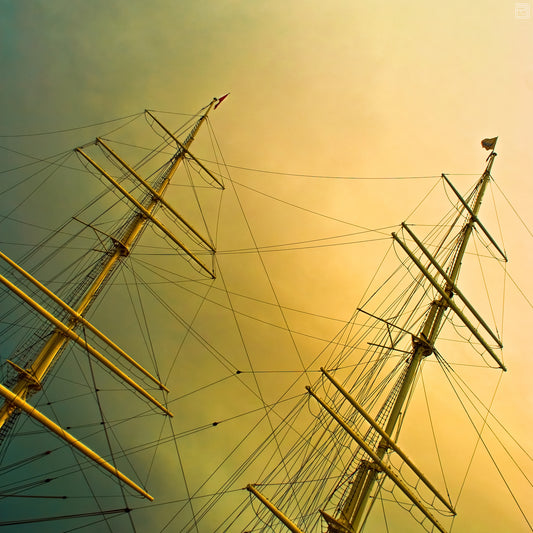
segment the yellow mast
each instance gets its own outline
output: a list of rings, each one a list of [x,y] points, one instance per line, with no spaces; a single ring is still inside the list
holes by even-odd
[[[42,382],[53,364],[59,356],[69,340],[74,340],[99,361],[139,393],[154,404],[166,414],[172,416],[170,411],[77,334],[73,331],[80,323],[87,327],[110,347],[149,378],[157,383],[161,390],[168,390],[162,383],[139,365],[122,350],[84,318],[86,312],[114,270],[124,257],[128,256],[147,223],[152,222],[176,243],[204,270],[214,277],[212,272],[154,217],[154,212],[159,203],[169,204],[162,198],[178,167],[186,156],[192,157],[189,149],[199,129],[207,119],[209,113],[218,100],[214,98],[195,125],[183,145],[150,113],[145,112],[154,119],[177,144],[177,151],[157,190],[153,189],[113,152],[112,155],[150,191],[149,199],[144,206],[134,198],[79,148],[75,150],[86,159],[132,202],[136,208],[136,214],[128,224],[121,238],[112,238],[113,248],[102,261],[94,279],[74,310],[13,261],[2,253],[0,257],[64,309],[71,316],[65,325],[2,275],[0,281],[17,296],[52,323],[55,327],[47,342],[27,368],[22,368],[10,361],[11,366],[18,372],[17,380],[12,390],[0,385],[0,395],[4,397],[4,402],[0,410],[0,431],[18,410],[26,412],[81,452],[148,499],[153,499],[149,494],[79,441],[29,404],[26,400],[41,387]],[[196,235],[200,235],[172,209],[172,213]],[[201,239],[214,252],[214,247],[202,238]],[[98,138],[96,143],[104,144]],[[216,182],[221,185],[217,178]]]
[[[413,351],[403,378],[400,389],[392,407],[384,432],[387,436],[391,437],[397,425],[404,408],[405,403],[414,385],[422,360],[433,353],[433,347],[438,335],[446,312],[453,304],[451,300],[453,296],[465,251],[480,209],[485,190],[491,177],[490,173],[496,153],[492,150],[485,170],[478,184],[478,190],[472,210],[468,209],[469,217],[462,230],[462,234],[453,264],[442,288],[439,292],[441,297],[433,301],[427,317],[417,337],[413,337]],[[382,437],[375,452],[377,457],[372,461],[360,465],[362,470],[357,482],[353,484],[338,521],[338,525],[354,533],[360,532],[371,495],[375,487],[378,471],[382,468],[378,461],[382,461],[390,445],[387,439]],[[330,524],[328,531],[332,533],[341,530],[336,528],[336,524]],[[500,367],[506,369],[498,358],[494,356]],[[392,234],[396,241],[401,243],[397,236]],[[491,349],[487,346],[489,353],[493,354]]]

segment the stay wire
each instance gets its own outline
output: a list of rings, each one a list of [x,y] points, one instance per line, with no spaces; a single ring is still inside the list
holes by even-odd
[[[533,237],[533,233],[518,212],[511,202],[500,187],[499,187],[498,183],[494,181],[494,182],[500,193],[506,201],[516,216],[530,236],[531,237]]]
[[[265,263],[260,253],[258,253],[258,257],[262,266],[263,271],[267,279],[278,308],[288,331],[294,348],[297,354],[304,373],[307,372],[299,350],[289,327],[286,316],[282,308]],[[239,196],[233,182],[231,180],[233,191],[253,244],[257,247],[257,243]],[[243,337],[241,329],[235,315],[235,322],[239,330],[239,334],[242,340],[243,346],[247,355],[251,369],[254,368]],[[266,412],[269,424],[275,439],[276,435],[268,410]],[[254,376],[258,390],[264,404],[263,394],[256,376]],[[283,458],[283,456],[276,439],[279,455]],[[288,468],[284,463],[284,467],[288,474]],[[225,167],[225,162],[222,155],[222,162]],[[231,298],[227,298],[231,305]],[[223,280],[224,285],[226,289],[225,281]]]
[[[134,261],[122,264],[130,270],[134,284],[139,310],[140,308],[140,314],[137,310],[132,293],[129,289],[130,285],[126,284],[128,294],[139,328],[143,338],[146,349],[150,356],[150,359],[154,367],[156,376],[160,380],[161,378],[159,370],[153,342],[151,335],[146,313],[141,294],[136,271],[135,272]],[[125,278],[125,274],[123,268],[121,270],[124,280]]]
[[[107,444],[111,459],[113,464],[116,464],[116,460],[114,454],[109,435],[109,430],[106,418],[103,413],[103,409],[97,385],[90,353],[86,350],[86,354],[95,397]],[[123,485],[120,481],[118,483],[122,499],[126,508],[128,508],[128,504]],[[135,533],[136,529],[132,519],[131,513],[127,513],[133,530]],[[83,338],[87,345],[86,328],[82,324]],[[109,524],[107,524],[110,530],[113,531]]]
[[[442,477],[448,498],[449,501],[451,501],[451,497],[449,491],[448,484],[446,478],[441,455],[438,446],[433,419],[431,413],[427,391],[423,375],[421,371],[421,381],[429,420],[434,443],[441,472]]]
[[[456,506],[460,498],[466,482],[467,477],[473,462],[476,451],[480,442],[481,442],[509,493],[530,529],[533,531],[533,526],[529,521],[524,511],[518,501],[510,486],[489,449],[487,444],[482,436],[482,432],[486,424],[487,419],[501,381],[503,374],[501,372],[488,408],[481,427],[480,429],[477,428],[473,421],[471,416],[452,383],[450,377],[447,372],[444,372],[449,382],[472,426],[475,430],[478,437],[464,478],[458,493],[456,500]],[[455,523],[454,520],[450,529],[450,533]]]
[[[62,129],[54,130],[48,130],[40,132],[20,134],[0,134],[0,138],[15,138],[30,137],[50,135],[69,132],[82,130],[83,129],[87,129],[96,126],[107,124],[124,120],[134,117],[138,117],[145,113],[143,112],[145,111],[141,112],[99,122],[92,123],[85,125],[81,126]]]

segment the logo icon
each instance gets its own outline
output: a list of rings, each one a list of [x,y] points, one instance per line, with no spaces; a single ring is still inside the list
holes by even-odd
[[[515,18],[522,20],[526,20],[530,19],[531,14],[530,5],[529,3],[522,3],[519,2],[515,3]]]

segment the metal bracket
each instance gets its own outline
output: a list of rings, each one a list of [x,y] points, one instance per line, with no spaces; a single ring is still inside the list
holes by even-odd
[[[12,361],[10,360],[5,361],[10,364],[13,368],[29,382],[31,388],[35,390],[41,390],[42,388],[40,381],[27,370],[21,367]]]

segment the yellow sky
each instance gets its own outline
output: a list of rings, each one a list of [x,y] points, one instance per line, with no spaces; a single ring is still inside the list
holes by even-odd
[[[532,111],[533,79],[533,19],[517,18],[516,3],[507,0],[371,2],[300,0],[106,1],[0,1],[1,135],[62,129],[151,109],[193,113],[216,96],[231,94],[210,118],[227,164],[294,175],[230,171],[258,247],[352,233],[363,227],[377,228],[398,224],[411,214],[442,172],[451,174],[458,189],[464,193],[483,169],[487,154],[480,146],[481,138],[499,135],[493,174],[505,197],[494,187],[498,218],[487,196],[486,226],[509,254],[508,272],[527,295],[533,293],[530,275],[532,256],[531,235],[506,202],[505,196],[530,228],[533,193]],[[264,254],[264,262],[281,305],[344,320],[350,317],[388,243],[380,242],[363,247],[343,246]],[[507,280],[504,330],[505,360],[510,370],[501,379],[493,410],[524,445],[531,441],[533,364],[529,355],[530,305]],[[474,464],[453,532],[497,531],[530,531],[487,459]],[[227,284],[251,296],[272,301],[273,295],[257,259],[220,254]],[[257,363],[262,369],[299,364],[296,356],[271,355],[279,334],[257,324],[248,324],[247,347],[262,354]],[[225,249],[253,246],[229,185],[218,239]],[[64,139],[31,138],[23,146],[0,138],[0,144],[42,154],[65,148]],[[290,316],[293,329],[303,328],[327,339],[335,334],[338,323]],[[402,436],[412,458],[432,463],[407,422]],[[433,191],[431,212],[417,211],[408,219],[420,224],[440,205],[449,208],[442,185]],[[442,429],[448,459],[473,443]],[[488,402],[499,375],[485,373],[472,378]],[[533,519],[531,487],[512,475],[521,503]],[[324,343],[298,338],[306,361],[311,360]],[[285,377],[263,377],[265,395],[272,394]],[[280,320],[274,311],[254,308],[266,320]],[[472,292],[481,293],[473,274],[465,274]],[[238,346],[238,339],[227,336],[222,343],[231,350]],[[242,187],[240,183],[288,203],[281,203]],[[184,443],[184,455],[198,453],[193,443]],[[229,400],[228,412],[239,408],[239,400]],[[372,178],[368,180],[339,180],[335,176]],[[421,177],[416,180],[380,180],[392,177]],[[210,329],[214,340],[223,326]],[[313,215],[309,210],[344,222]],[[234,354],[245,365],[244,353]],[[433,400],[443,407],[438,393]]]

